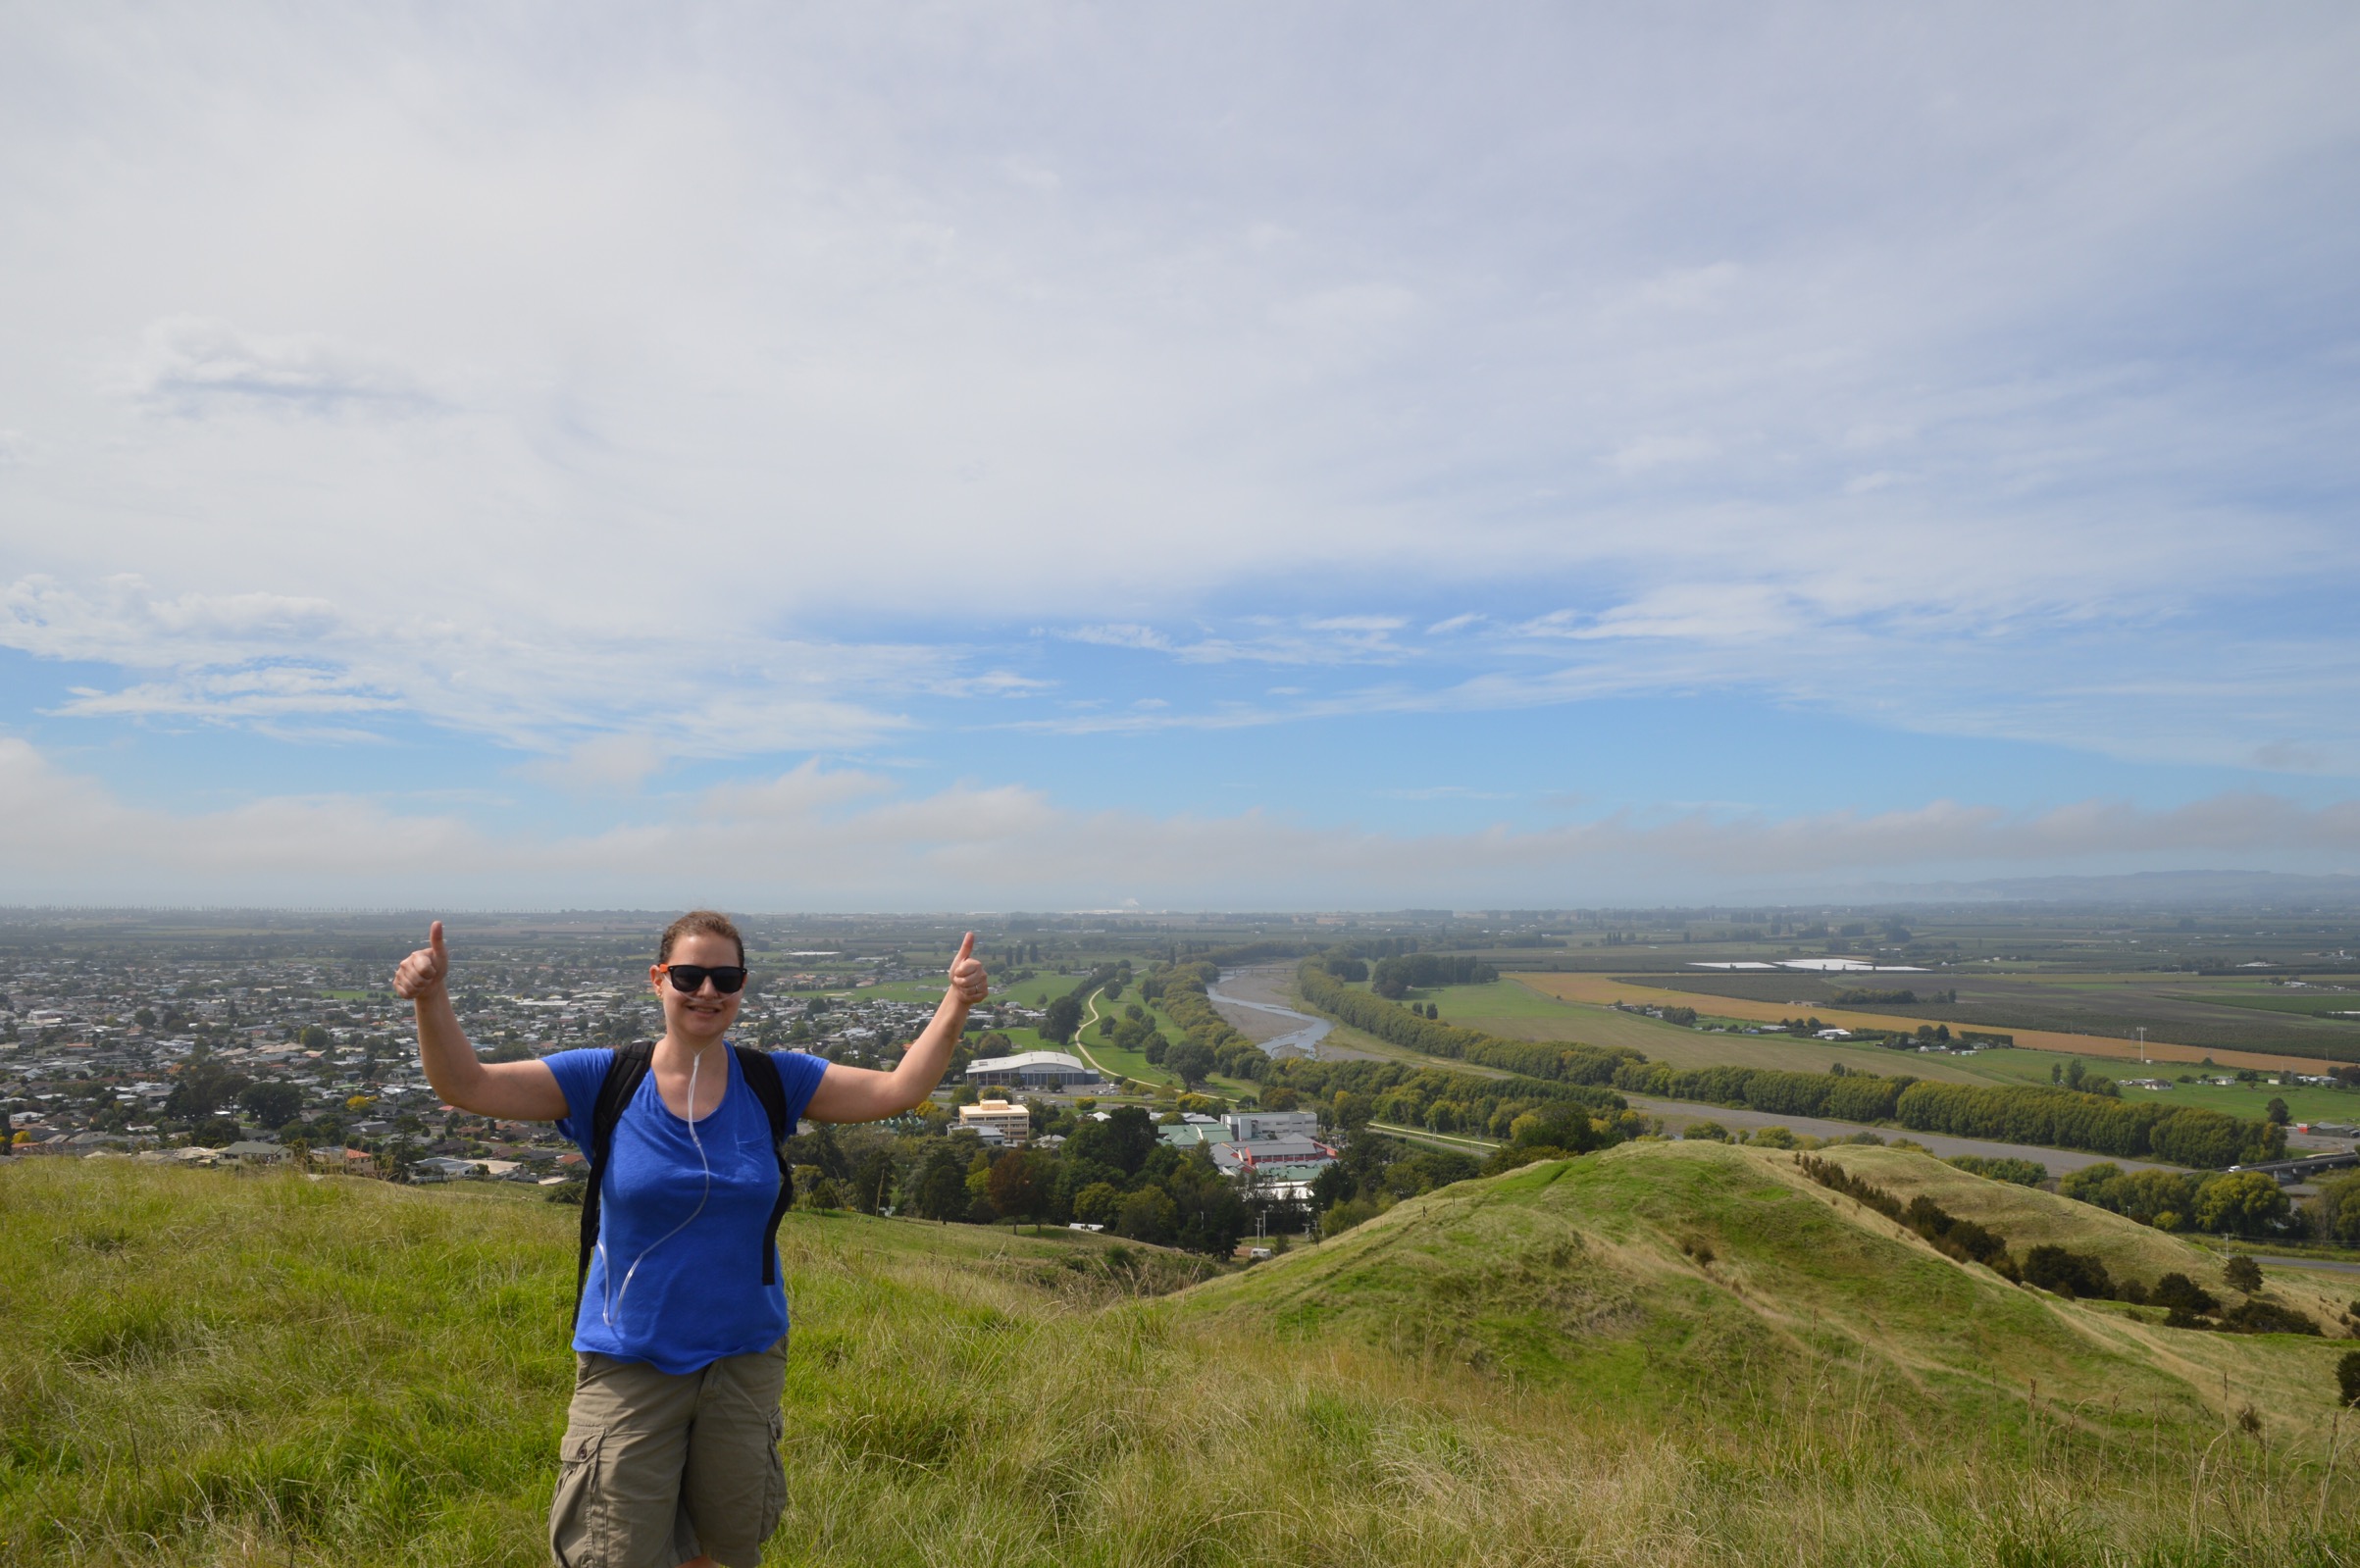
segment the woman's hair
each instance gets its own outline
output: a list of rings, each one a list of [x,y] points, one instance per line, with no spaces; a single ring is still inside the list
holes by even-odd
[[[666,928],[660,936],[657,963],[667,962],[676,942],[681,936],[692,934],[707,934],[727,937],[736,944],[741,966],[745,962],[744,942],[739,930],[727,915],[713,910],[693,910],[679,917]]]

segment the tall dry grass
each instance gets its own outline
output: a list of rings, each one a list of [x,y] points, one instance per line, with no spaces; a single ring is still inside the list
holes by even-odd
[[[1235,1317],[1206,1317],[1126,1292],[1143,1272],[1095,1241],[1039,1241],[972,1229],[796,1215],[784,1236],[797,1323],[787,1400],[793,1506],[767,1559],[776,1563],[949,1564],[2350,1564],[2360,1560],[2350,1461],[2323,1492],[2323,1453],[2285,1434],[2143,1425],[2134,1412],[1999,1406],[1971,1419],[1873,1367],[1823,1361],[1808,1375],[1733,1369],[1724,1385],[1640,1405],[1486,1378],[1362,1340],[1283,1343]],[[571,1212],[490,1193],[27,1161],[0,1179],[0,1556],[9,1562],[95,1564],[536,1564],[570,1369]]]

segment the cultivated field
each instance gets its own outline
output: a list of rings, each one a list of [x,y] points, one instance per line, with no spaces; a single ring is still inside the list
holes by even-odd
[[[2360,983],[2312,979],[2290,988],[2283,978],[2246,980],[2165,972],[2015,972],[1976,964],[1925,974],[1824,976],[1800,971],[1648,974],[1642,983],[1706,995],[1784,1005],[1799,1000],[1821,1010],[1852,986],[1957,990],[1957,1002],[1881,1006],[1873,1010],[1918,1023],[2127,1037],[2143,1026],[2151,1038],[2207,1051],[2235,1050],[2360,1062]]]
[[[1887,1075],[1902,1073],[1944,1082],[1991,1082],[1992,1078],[1956,1059],[1790,1037],[1711,1034],[1596,1004],[1581,1005],[1543,993],[1533,984],[1568,977],[1519,975],[1489,985],[1419,988],[1413,998],[1436,1003],[1445,1022],[1512,1037],[1541,1040],[1576,1039],[1594,1045],[1634,1047],[1651,1059],[1683,1068],[1725,1065],[1821,1072],[1840,1061],[1853,1070]]]
[[[1666,982],[1687,978],[1650,975],[1643,978],[1586,974],[1530,973],[1513,976],[1514,981],[1550,997],[1598,1005],[1620,1000],[1636,1003],[1690,1006],[1717,1017],[1771,1023],[1809,1011],[1830,1026],[1871,1030],[1913,1030],[1928,1020],[1876,1009],[1807,1007],[1700,993],[1692,985],[1675,987]],[[2011,1034],[2022,1048],[2078,1054],[2120,1063],[2140,1061],[2142,1048],[2135,1040],[2016,1027],[1997,1021],[1986,1027]],[[2320,1059],[2262,1052],[2215,1050],[2150,1039],[2143,1051],[2151,1062],[2195,1065],[2209,1057],[2221,1066],[2318,1073],[2321,1069]]]

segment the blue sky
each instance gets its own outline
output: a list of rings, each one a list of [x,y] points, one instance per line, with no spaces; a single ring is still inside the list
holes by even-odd
[[[0,36],[0,900],[920,908],[1550,905],[1787,897],[1857,884],[2185,867],[2360,871],[2360,20],[2346,8],[1704,6],[1648,11],[1207,6],[1151,16],[1064,6],[810,9],[445,8],[19,9]]]

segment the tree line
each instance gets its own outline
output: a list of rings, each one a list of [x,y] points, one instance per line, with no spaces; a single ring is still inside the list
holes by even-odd
[[[1298,988],[1308,1002],[1342,1021],[1389,1042],[1436,1056],[1503,1069],[1523,1077],[1579,1084],[1607,1085],[1623,1064],[1646,1060],[1640,1053],[1624,1048],[1608,1049],[1574,1042],[1536,1042],[1511,1039],[1419,1017],[1395,1003],[1344,984],[1317,958],[1298,968]]]
[[[1677,1070],[1625,1048],[1608,1050],[1576,1042],[1514,1041],[1423,1018],[1402,1006],[1347,985],[1317,956],[1298,970],[1299,990],[1312,1005],[1379,1038],[1435,1056],[1498,1067],[1530,1079],[1607,1086],[1628,1092],[1863,1123],[1893,1122],[1915,1131],[2061,1147],[2214,1169],[2283,1155],[2285,1133],[2269,1121],[2249,1121],[2211,1110],[2127,1101],[2064,1087],[1962,1086],[1849,1072],[1819,1074],[1734,1067]]]

